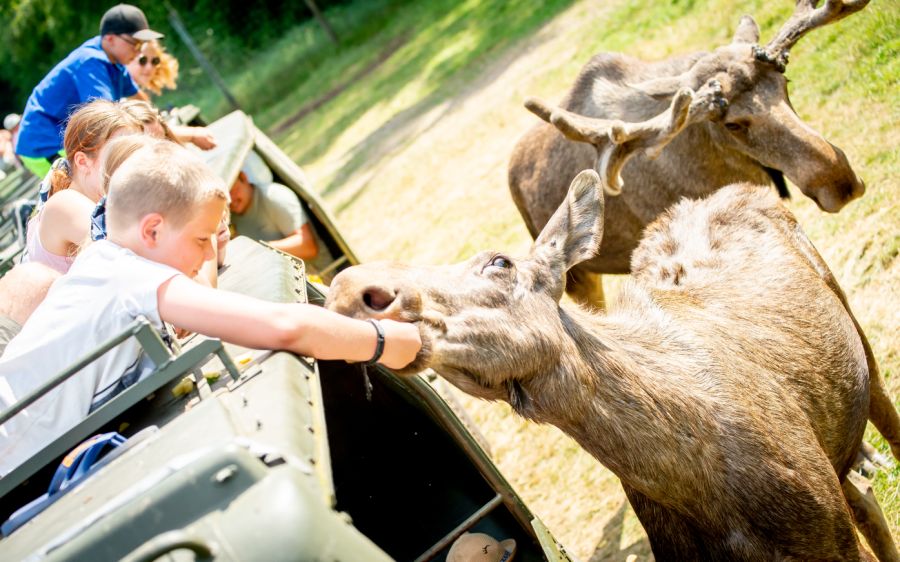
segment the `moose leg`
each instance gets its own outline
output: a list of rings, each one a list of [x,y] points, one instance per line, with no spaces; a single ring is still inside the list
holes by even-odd
[[[566,292],[573,301],[581,305],[596,308],[601,310],[605,308],[605,299],[602,284],[602,279],[600,274],[594,273],[586,270],[578,266],[575,266],[567,272],[566,285]]]
[[[711,558],[704,548],[702,538],[697,535],[695,529],[680,515],[670,510],[637,491],[623,484],[623,488],[631,505],[642,525],[648,537],[655,560],[661,562],[665,561],[702,560]]]
[[[868,442],[863,441],[857,454],[857,458],[854,467],[863,477],[869,477],[874,474],[878,467],[888,469],[893,468],[894,463],[889,457],[884,455]]]
[[[846,501],[850,507],[857,527],[880,562],[900,562],[900,556],[883,513],[872,491],[870,483],[864,478],[851,470],[842,483],[842,487]]]
[[[871,421],[890,445],[893,454],[896,459],[900,460],[900,418],[884,386],[884,382],[876,365],[873,377],[871,375],[872,369],[870,365],[870,410],[869,415]],[[867,340],[860,330],[866,350],[867,359],[873,354]],[[871,365],[875,365],[874,357],[869,361]]]
[[[815,248],[796,223],[793,226],[793,236],[797,243],[797,247],[807,258],[814,269],[840,300],[853,322],[862,343],[866,357],[869,374],[870,390],[869,419],[889,444],[895,458],[900,460],[900,417],[885,387],[879,368],[868,340],[851,309],[845,295],[828,267]]]

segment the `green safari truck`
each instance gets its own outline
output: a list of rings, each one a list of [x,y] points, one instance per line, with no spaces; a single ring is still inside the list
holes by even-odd
[[[428,374],[402,378],[385,369],[314,360],[283,352],[251,350],[195,335],[170,346],[142,319],[98,350],[88,350],[81,360],[0,415],[1,424],[123,339],[136,337],[156,366],[155,371],[90,414],[85,420],[0,480],[0,560],[190,560],[443,561],[452,543],[466,531],[486,533],[499,540],[516,539],[516,562],[569,559],[511,488],[480,445],[429,382]],[[332,274],[358,262],[300,169],[242,113],[235,112],[209,125],[220,146],[203,156],[230,186],[249,151],[255,150],[272,170],[275,180],[297,192],[316,232],[321,251],[308,276],[305,263],[244,236],[231,240],[220,276],[219,288],[273,301],[322,303]]]

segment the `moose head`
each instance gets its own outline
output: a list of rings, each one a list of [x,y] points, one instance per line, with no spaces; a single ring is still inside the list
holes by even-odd
[[[790,48],[804,35],[813,29],[841,19],[865,7],[868,0],[849,2],[829,0],[821,7],[815,9],[815,0],[798,0],[795,13],[766,46],[759,45],[759,27],[749,15],[742,18],[731,43],[699,57],[687,71],[675,75],[663,76],[628,85],[638,92],[657,100],[672,100],[688,91],[718,90],[715,112],[705,105],[695,104],[676,132],[691,124],[705,124],[709,129],[710,140],[721,147],[727,147],[767,170],[779,186],[783,173],[824,211],[835,212],[864,193],[865,186],[852,169],[845,154],[799,118],[789,101],[785,72]],[[610,175],[605,177],[602,170],[612,149],[605,138],[598,145],[597,138],[606,136],[609,125],[608,120],[581,115],[561,108],[549,109],[537,100],[529,99],[525,105],[539,116],[555,125],[568,139],[593,144],[598,148],[598,168],[608,194],[615,195],[621,190],[621,181],[616,178],[625,161],[608,167]],[[696,157],[703,157],[702,147],[698,145]],[[603,132],[594,131],[598,126]]]
[[[416,360],[400,372],[413,373],[431,366],[465,392],[487,399],[516,400],[517,381],[555,370],[571,345],[558,310],[558,303],[563,293],[566,271],[575,264],[591,257],[599,246],[602,234],[603,201],[596,172],[587,170],[574,180],[566,202],[557,211],[526,257],[516,259],[494,251],[481,252],[464,262],[455,265],[416,268],[381,262],[358,265],[343,272],[335,278],[330,289],[328,307],[347,315],[363,318],[390,318],[419,324],[423,345]]]

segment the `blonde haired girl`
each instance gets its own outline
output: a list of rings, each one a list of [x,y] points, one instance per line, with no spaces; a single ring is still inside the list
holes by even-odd
[[[100,162],[100,151],[109,140],[119,135],[142,133],[149,129],[142,120],[153,109],[144,102],[114,102],[106,100],[95,100],[79,108],[69,119],[64,138],[64,147],[67,157],[56,162],[42,185],[38,210],[29,222],[26,238],[26,251],[23,260],[42,263],[62,273],[67,272],[78,251],[90,238],[90,218],[95,206],[103,195],[103,177]]]
[[[139,55],[133,59],[127,66],[128,72],[140,88],[151,92],[155,95],[160,95],[163,89],[175,90],[179,66],[178,60],[165,51],[161,44],[157,40],[143,43]]]

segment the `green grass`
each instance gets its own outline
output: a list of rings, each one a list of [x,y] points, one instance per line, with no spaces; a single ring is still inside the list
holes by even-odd
[[[345,236],[363,257],[454,262],[486,247],[525,248],[530,241],[506,191],[503,167],[516,136],[532,123],[520,105],[526,94],[559,99],[589,56],[601,51],[618,51],[650,60],[711,48],[729,42],[740,15],[751,13],[759,24],[765,42],[791,14],[793,2],[752,0],[609,0],[602,3],[559,0],[401,2],[376,0],[347,4],[325,14],[343,40],[334,48],[311,22],[292,30],[281,41],[245,58],[247,63],[224,74],[247,110],[307,172],[334,212]],[[844,151],[868,187],[866,195],[836,215],[825,215],[794,188],[793,210],[843,286],[871,342],[891,394],[900,399],[900,321],[896,309],[900,286],[900,188],[897,181],[900,159],[900,2],[873,2],[861,13],[812,33],[794,48],[787,72],[792,103],[799,115]],[[557,515],[540,478],[521,466],[547,463],[572,486],[579,486],[572,464],[553,465],[548,456],[556,449],[539,439],[504,453],[501,467],[549,526],[579,558],[588,559],[598,538],[587,530],[604,517],[589,511]],[[876,476],[874,489],[896,536],[900,534],[900,467]],[[214,116],[226,110],[215,92],[179,92]],[[300,109],[318,101],[322,105],[289,126],[285,125]],[[505,442],[508,422],[484,430]],[[870,427],[866,437],[885,453],[885,442]],[[532,67],[505,72],[526,57]],[[528,446],[545,453],[524,461]],[[490,426],[493,409],[475,417]],[[607,293],[614,293],[621,279],[608,279]],[[584,491],[595,483],[584,471]],[[550,27],[554,20],[565,21],[563,28]],[[495,88],[506,79],[509,87]]]

